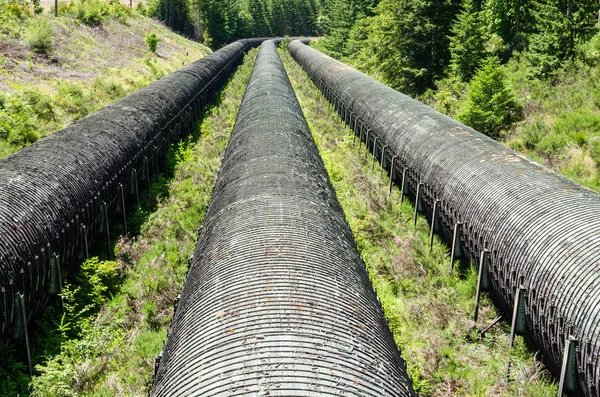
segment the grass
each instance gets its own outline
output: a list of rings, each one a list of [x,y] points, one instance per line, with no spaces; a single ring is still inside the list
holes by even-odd
[[[44,355],[42,346],[37,341],[38,357],[37,374],[28,385],[31,396],[145,396],[151,381],[155,357],[162,348],[173,310],[173,301],[180,292],[187,269],[187,260],[195,247],[196,231],[204,216],[221,161],[253,64],[257,51],[253,49],[223,91],[218,104],[206,111],[202,122],[188,140],[180,143],[170,154],[174,176],[168,183],[154,184],[150,196],[157,210],[138,211],[132,218],[132,230],[139,229],[139,235],[132,238],[119,240],[115,249],[118,258],[113,262],[93,260],[83,266],[79,274],[69,281],[62,296],[66,303],[67,320],[50,313],[44,317],[56,319],[45,339],[61,338],[58,351]],[[16,366],[7,382],[0,383],[0,387],[12,387],[12,395],[26,392],[27,386],[18,382],[23,369],[16,360],[11,360]]]
[[[120,98],[209,53],[211,49],[179,36],[156,21],[142,15],[119,3],[96,0],[83,1],[79,0],[68,4],[61,3],[59,18],[48,15],[34,15],[26,4],[0,3],[0,106],[0,159],[60,129],[74,121]],[[152,31],[160,42],[155,53],[150,53],[144,37]]]
[[[430,254],[428,223],[420,216],[415,229],[412,224],[413,207],[407,199],[400,203],[398,188],[388,195],[388,178],[380,175],[380,168],[364,150],[353,144],[349,129],[343,126],[339,118],[307,76],[286,51],[279,51],[320,151],[339,200],[343,207],[397,343],[408,363],[408,369],[417,391],[423,396],[556,396],[557,388],[522,339],[518,337],[513,351],[511,378],[507,385],[503,381],[506,362],[509,331],[506,325],[497,326],[488,332],[483,340],[478,340],[476,330],[485,327],[498,313],[488,298],[484,296],[477,324],[471,320],[476,286],[476,274],[472,267],[450,271],[447,258],[448,248],[436,238]]]
[[[52,50],[53,44],[53,30],[49,20],[45,17],[37,17],[39,18],[32,19],[30,25],[24,35],[25,40],[30,49],[36,52],[47,54]]]

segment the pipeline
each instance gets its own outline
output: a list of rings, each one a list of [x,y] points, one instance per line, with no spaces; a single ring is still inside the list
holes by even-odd
[[[176,303],[172,326],[163,350],[158,359],[151,396],[298,395],[415,396],[412,386],[358,251],[303,114],[273,43],[268,41],[261,46],[223,161],[180,298]]]
[[[600,195],[530,160],[480,133],[295,40],[289,46],[292,56],[299,63],[353,131],[389,173],[390,177],[415,204],[416,211],[425,215],[434,231],[451,243],[451,262],[458,258],[480,264],[482,283],[490,285],[493,298],[504,313],[512,314],[514,332],[524,334],[543,355],[543,360],[555,375],[560,377],[560,390],[574,395],[600,396],[600,216]]]
[[[90,247],[97,241],[107,239],[110,247],[109,223],[111,216],[120,215],[126,230],[126,200],[133,197],[139,202],[139,190],[144,186],[150,186],[151,175],[159,172],[166,161],[167,148],[189,131],[203,110],[238,64],[246,50],[261,43],[260,38],[235,42],[80,120],[60,131],[0,160],[0,339],[26,336],[29,320],[43,310],[50,295],[59,293],[66,273],[88,256]]]

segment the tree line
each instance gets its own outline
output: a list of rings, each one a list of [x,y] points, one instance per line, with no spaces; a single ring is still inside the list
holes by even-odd
[[[157,17],[173,29],[200,40],[213,48],[218,48],[239,38],[293,35],[314,35],[318,33],[317,24],[321,9],[321,0],[152,0],[149,7],[151,15]]]
[[[564,64],[578,57],[578,48],[592,38],[599,30],[599,0],[326,0],[323,9],[323,47],[329,53],[378,78],[393,87],[409,95],[423,98],[432,95],[439,95],[440,90],[468,86],[469,100],[460,112],[448,109],[448,113],[471,126],[496,137],[513,122],[519,119],[520,108],[509,88],[503,82],[503,72],[500,66],[516,56],[531,64],[532,78],[549,80]]]

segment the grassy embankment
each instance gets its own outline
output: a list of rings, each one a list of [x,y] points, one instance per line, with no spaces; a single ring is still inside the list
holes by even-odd
[[[252,51],[225,88],[218,104],[207,110],[199,129],[170,154],[173,178],[153,186],[151,196],[158,208],[149,214],[139,210],[132,222],[142,222],[139,235],[118,241],[116,247],[117,261],[100,261],[93,259],[85,263],[81,271],[68,281],[63,294],[66,303],[64,317],[57,316],[53,307],[49,308],[38,326],[34,342],[38,374],[27,387],[17,361],[0,382],[0,391],[4,387],[8,395],[30,392],[34,396],[145,396],[152,376],[155,357],[162,348],[173,309],[173,300],[179,294],[187,268],[187,259],[195,247],[196,231],[203,218],[220,165],[222,155],[251,71],[256,51]]]
[[[431,254],[429,252],[429,233],[427,221],[420,216],[415,230],[412,224],[413,207],[407,199],[400,203],[398,188],[388,195],[389,178],[380,176],[380,168],[370,156],[365,156],[365,150],[353,145],[351,134],[307,76],[286,51],[280,51],[284,63],[320,151],[327,169],[383,306],[397,343],[408,363],[408,369],[421,396],[556,396],[556,385],[551,382],[540,364],[534,361],[534,353],[528,349],[522,338],[518,337],[513,351],[511,379],[507,386],[503,381],[507,352],[509,331],[505,325],[495,327],[480,341],[475,330],[485,327],[498,313],[488,299],[484,297],[478,323],[471,321],[476,287],[476,274],[473,268],[453,272],[449,269],[447,255],[448,248],[436,238]]]
[[[0,158],[60,129],[71,122],[88,114],[211,52],[207,47],[179,36],[158,22],[120,4],[110,4],[95,0],[79,0],[68,5],[61,3],[59,17],[55,18],[52,14],[34,15],[28,3],[0,3]],[[156,32],[159,42],[155,53],[150,52],[144,38],[152,32]]]

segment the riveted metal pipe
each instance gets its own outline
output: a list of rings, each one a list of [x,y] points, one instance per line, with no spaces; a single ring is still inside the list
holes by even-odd
[[[273,43],[265,41],[259,53],[227,148],[172,325],[155,377],[151,396],[223,395],[245,393],[260,395],[285,395],[414,396],[410,381],[367,274],[303,114]]]
[[[576,341],[590,340],[590,346],[585,355],[576,355],[577,380],[573,392],[596,397],[600,380],[600,234],[600,195],[571,181],[509,149],[497,142],[374,80],[298,42],[292,42],[289,46],[291,53],[311,78],[318,78],[340,97],[387,148],[390,156],[397,156],[410,171],[406,177],[412,192],[419,180],[428,187],[420,194],[424,203],[434,203],[437,199],[442,205],[437,210],[441,236],[449,243],[454,240],[460,248],[459,255],[477,264],[482,250],[489,249],[489,271],[491,291],[505,315],[512,313],[516,290],[521,284],[530,294],[525,303],[525,322],[529,339],[542,353],[544,361],[556,377],[560,376],[567,337],[572,336]],[[460,221],[465,226],[455,232],[455,227]],[[569,334],[568,324],[573,327],[573,335]]]

